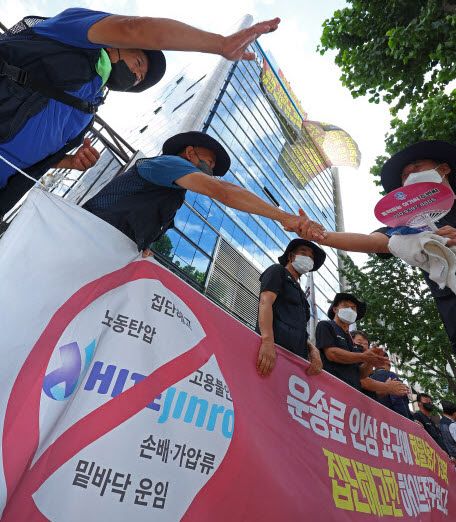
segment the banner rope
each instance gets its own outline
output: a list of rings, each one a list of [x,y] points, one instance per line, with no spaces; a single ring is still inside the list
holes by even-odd
[[[34,183],[38,183],[41,187],[45,189],[44,185],[41,181],[34,178],[22,170],[14,164],[8,160],[0,154],[0,159],[13,168],[19,173],[33,181]]]

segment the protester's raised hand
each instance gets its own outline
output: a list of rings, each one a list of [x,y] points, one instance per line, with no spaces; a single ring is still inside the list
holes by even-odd
[[[69,167],[73,169],[82,171],[86,170],[90,168],[96,164],[100,156],[99,152],[92,146],[89,138],[85,138],[82,146],[78,149],[74,155],[68,156],[70,162]]]
[[[299,215],[288,214],[284,214],[284,216],[279,220],[285,230],[289,232],[294,232],[298,234],[302,226],[306,224],[309,220],[307,216],[303,217]]]
[[[442,227],[435,232],[435,234],[436,234],[443,237],[449,238],[449,240],[446,244],[446,246],[455,246],[456,244],[456,228],[447,225],[447,226]]]
[[[409,392],[410,391],[407,385],[406,385],[398,380],[394,380],[390,378],[386,381],[387,388],[387,392],[389,395],[406,396]]]
[[[374,366],[379,366],[383,364],[385,360],[386,356],[381,354],[376,350],[381,350],[383,354],[383,350],[373,348],[375,349],[370,349],[362,353],[361,356],[362,360],[369,365]]]
[[[229,36],[223,37],[222,47],[220,54],[225,58],[229,60],[253,60],[256,55],[252,52],[247,52],[246,48],[260,36],[263,34],[275,31],[280,23],[280,18],[274,18],[274,19],[258,23],[246,29],[241,30]]]
[[[281,222],[285,230],[294,232],[304,239],[315,241],[323,241],[326,236],[326,232],[323,226],[309,219],[306,213],[301,209],[299,209],[299,216],[289,216],[288,221],[284,220]]]

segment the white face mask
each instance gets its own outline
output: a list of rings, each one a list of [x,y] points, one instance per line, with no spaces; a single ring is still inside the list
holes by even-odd
[[[424,171],[418,172],[414,172],[410,173],[403,184],[403,186],[411,185],[411,184],[423,182],[427,182],[442,183],[442,178],[436,169],[430,169]]]
[[[312,258],[308,256],[296,255],[295,260],[291,263],[294,269],[300,274],[306,273],[312,270],[314,266],[314,262]]]
[[[340,308],[337,313],[337,315],[341,321],[345,322],[343,323],[351,324],[355,322],[357,317],[357,312],[354,310],[350,308]]]

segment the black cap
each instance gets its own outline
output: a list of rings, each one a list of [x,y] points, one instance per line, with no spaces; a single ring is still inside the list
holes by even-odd
[[[127,90],[126,92],[141,92],[158,83],[164,75],[166,70],[166,60],[162,51],[156,50],[143,50],[148,59],[148,69],[144,79],[141,82]]]
[[[284,252],[278,259],[279,263],[285,267],[288,262],[288,257],[289,253],[301,246],[306,246],[312,249],[314,256],[314,268],[310,271],[315,271],[319,269],[323,264],[326,258],[326,253],[318,246],[314,243],[310,241],[298,238],[291,241],[286,248]]]
[[[381,182],[384,189],[388,193],[402,186],[402,171],[406,166],[414,161],[428,159],[448,164],[452,171],[449,181],[452,188],[456,193],[456,145],[444,141],[436,140],[429,140],[415,143],[405,148],[391,157],[383,166],[381,172]]]
[[[456,403],[445,400],[442,400],[441,402],[441,406],[444,413],[448,415],[453,415],[455,412],[456,414]]]
[[[183,151],[188,146],[197,146],[204,147],[214,152],[216,156],[213,172],[215,176],[224,176],[230,167],[231,161],[229,155],[225,149],[216,139],[205,133],[197,131],[191,131],[189,132],[181,133],[168,138],[163,145],[163,155],[177,155]]]
[[[367,305],[366,303],[361,301],[354,295],[349,293],[342,292],[336,294],[331,304],[327,314],[330,319],[334,319],[335,315],[333,308],[338,305],[342,301],[351,301],[356,305],[357,309],[357,315],[356,322],[362,319],[366,313]]]

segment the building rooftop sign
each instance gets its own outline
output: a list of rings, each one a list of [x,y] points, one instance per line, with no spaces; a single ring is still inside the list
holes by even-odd
[[[260,80],[260,86],[278,119],[287,140],[283,147],[280,157],[280,163],[286,174],[296,187],[302,189],[315,176],[328,167],[337,166],[359,167],[361,156],[358,146],[351,136],[344,130],[332,124],[308,120],[307,115],[280,68],[276,73],[267,57],[263,51],[263,68]]]

